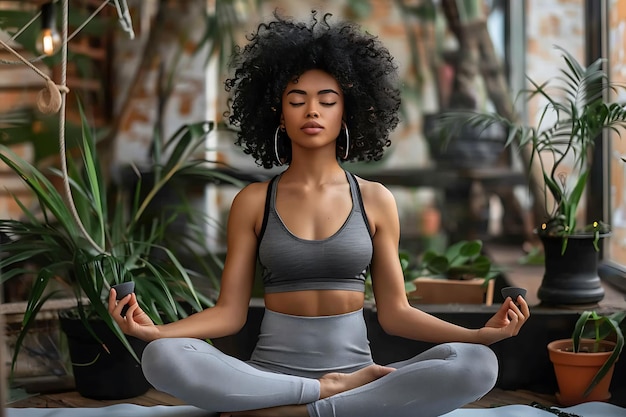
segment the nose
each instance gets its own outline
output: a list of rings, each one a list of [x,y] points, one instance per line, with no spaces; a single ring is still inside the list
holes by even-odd
[[[307,117],[315,118],[319,118],[320,116],[320,115],[316,110],[312,110],[308,112]]]

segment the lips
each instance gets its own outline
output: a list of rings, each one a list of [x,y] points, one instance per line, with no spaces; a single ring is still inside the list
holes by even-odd
[[[312,135],[320,132],[324,129],[323,128],[322,126],[315,122],[306,122],[301,128],[301,129],[304,133]]]

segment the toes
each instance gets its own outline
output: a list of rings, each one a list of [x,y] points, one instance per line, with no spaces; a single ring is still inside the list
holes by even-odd
[[[386,375],[396,370],[396,369],[391,367],[385,366],[379,366],[379,371],[381,375],[382,376]]]

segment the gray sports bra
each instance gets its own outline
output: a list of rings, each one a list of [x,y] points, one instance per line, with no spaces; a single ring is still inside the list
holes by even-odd
[[[353,175],[345,172],[350,185],[352,201],[352,209],[342,227],[330,237],[320,240],[310,240],[302,239],[292,234],[282,221],[275,208],[277,185],[280,175],[275,176],[270,182],[268,186],[264,218],[259,238],[258,257],[263,270],[263,282],[266,293],[274,293],[305,290],[335,290],[364,291],[365,273],[371,261],[373,248],[370,231],[358,185]]]

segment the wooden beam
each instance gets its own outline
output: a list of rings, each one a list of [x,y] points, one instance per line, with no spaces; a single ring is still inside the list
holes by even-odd
[[[50,299],[44,303],[40,311],[53,311],[71,308],[77,305],[76,299],[72,298],[63,298],[61,299]],[[26,310],[27,304],[27,300],[22,302],[18,302],[4,303],[0,304],[0,315],[21,314]],[[83,299],[83,303],[89,303],[89,299]]]

